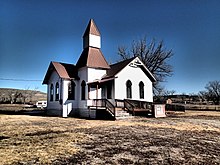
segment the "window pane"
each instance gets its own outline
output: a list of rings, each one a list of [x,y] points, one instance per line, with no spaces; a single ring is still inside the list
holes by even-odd
[[[139,89],[140,99],[144,99],[144,83],[141,81],[139,84]]]
[[[76,86],[74,82],[73,81],[69,83],[68,86],[68,99],[71,100],[75,100],[75,86]]]
[[[126,86],[127,98],[132,98],[132,84],[130,80],[129,79],[126,83]]]
[[[59,83],[57,81],[56,86],[56,96],[55,100],[58,101],[59,99]]]
[[[54,90],[53,85],[54,84],[51,84],[50,89],[50,101],[53,101]]]
[[[81,84],[81,100],[85,100],[85,90],[86,84],[84,80],[83,80]]]

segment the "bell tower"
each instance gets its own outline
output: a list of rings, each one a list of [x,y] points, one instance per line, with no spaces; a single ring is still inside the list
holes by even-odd
[[[89,23],[87,27],[83,36],[83,51],[76,65],[78,69],[79,68],[86,67],[92,68],[106,69],[110,69],[110,67],[107,62],[104,56],[101,51],[101,36],[99,31],[93,20],[94,19],[90,19]]]
[[[99,31],[95,24],[93,19],[90,19],[89,23],[83,36],[83,49],[90,47],[92,47],[100,49],[101,47],[101,36]]]

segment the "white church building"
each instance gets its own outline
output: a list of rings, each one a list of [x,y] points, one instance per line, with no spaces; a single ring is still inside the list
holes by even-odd
[[[99,31],[93,20],[91,18],[83,36],[83,50],[76,64],[71,64],[56,62],[51,62],[46,73],[43,83],[47,85],[47,113],[50,115],[63,116],[61,117],[75,116],[89,118],[97,118],[103,115],[108,115],[116,119],[117,117],[135,114],[135,111],[146,111],[150,109],[149,107],[153,101],[153,83],[157,80],[138,57],[134,57],[111,65],[109,65],[101,51],[101,36]]]

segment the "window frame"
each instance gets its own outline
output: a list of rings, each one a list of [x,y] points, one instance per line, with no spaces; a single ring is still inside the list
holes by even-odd
[[[144,84],[141,80],[139,83],[139,95],[140,99],[144,99]]]
[[[132,99],[132,82],[129,80],[127,80],[126,83],[126,98],[128,99]]]
[[[86,84],[84,80],[81,82],[81,100],[86,100]]]
[[[50,88],[50,101],[53,101],[54,93],[54,88],[53,83],[51,83]]]
[[[59,89],[59,84],[60,83],[56,82],[55,91],[55,101],[59,101],[59,92],[60,94]]]
[[[74,81],[70,81],[68,84],[68,100],[75,100],[75,91],[76,85]]]

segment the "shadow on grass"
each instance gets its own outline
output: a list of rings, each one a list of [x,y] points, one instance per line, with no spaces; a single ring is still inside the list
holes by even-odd
[[[46,111],[44,110],[39,110],[33,109],[35,110],[0,110],[0,114],[9,115],[23,115],[38,116],[46,116]]]

